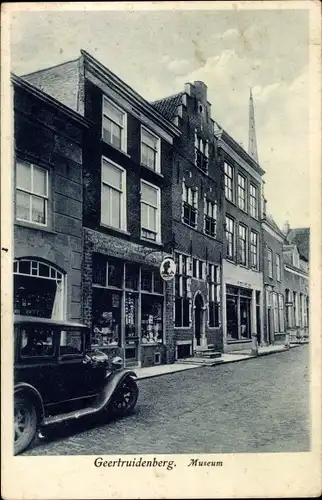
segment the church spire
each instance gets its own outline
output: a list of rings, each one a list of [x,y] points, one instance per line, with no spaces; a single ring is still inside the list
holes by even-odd
[[[249,138],[248,153],[258,164],[258,152],[257,148],[256,131],[255,125],[254,106],[252,93],[252,89],[250,87],[249,113]]]

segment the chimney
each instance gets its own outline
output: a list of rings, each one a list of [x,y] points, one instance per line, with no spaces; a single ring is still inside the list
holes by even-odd
[[[193,85],[194,85],[195,89],[195,95],[198,100],[204,103],[208,102],[207,101],[207,86],[201,81],[195,81]]]
[[[285,221],[283,227],[283,232],[287,235],[289,233],[290,229],[290,225],[289,221]]]

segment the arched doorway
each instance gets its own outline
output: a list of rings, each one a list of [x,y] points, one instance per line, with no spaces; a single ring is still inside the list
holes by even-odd
[[[204,347],[206,342],[205,333],[205,320],[204,322],[205,310],[204,300],[201,293],[197,293],[194,300],[194,347],[196,351],[199,348]]]
[[[65,313],[65,277],[63,273],[51,264],[31,258],[23,258],[14,260],[13,272],[14,274],[14,313],[16,314],[48,318],[60,320],[64,319]]]

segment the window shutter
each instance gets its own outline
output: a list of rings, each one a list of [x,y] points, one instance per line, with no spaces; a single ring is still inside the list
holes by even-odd
[[[183,255],[179,254],[178,262],[179,266],[178,264],[178,269],[177,271],[180,276],[182,273],[182,256]]]
[[[181,275],[179,278],[179,296],[182,297],[183,295],[183,281]]]
[[[189,255],[189,257],[187,257],[187,274],[188,276],[192,276],[192,259]]]
[[[192,322],[192,308],[191,299],[189,299],[189,326],[191,326]]]

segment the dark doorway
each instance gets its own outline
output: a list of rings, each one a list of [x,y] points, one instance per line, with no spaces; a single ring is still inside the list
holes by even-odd
[[[195,332],[196,346],[200,346],[201,337],[202,329],[203,311],[203,307],[204,305],[203,300],[201,294],[197,294],[195,300]]]

